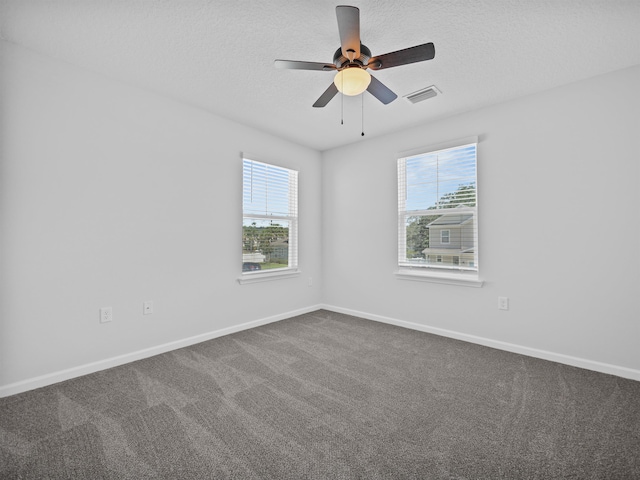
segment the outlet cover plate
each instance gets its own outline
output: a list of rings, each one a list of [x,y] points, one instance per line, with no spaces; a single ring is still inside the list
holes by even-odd
[[[147,301],[143,302],[143,313],[144,315],[148,315],[153,313],[153,302],[151,301]]]
[[[503,310],[509,310],[509,298],[507,297],[498,297],[498,309]]]
[[[112,307],[104,307],[100,308],[100,315],[99,319],[100,323],[107,323],[112,321],[113,320],[113,316]]]

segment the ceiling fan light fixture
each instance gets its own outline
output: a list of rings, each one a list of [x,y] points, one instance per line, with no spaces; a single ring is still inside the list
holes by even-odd
[[[340,40],[340,47],[334,53],[332,63],[327,63],[285,60],[275,60],[275,67],[299,70],[338,71],[333,81],[313,105],[314,109],[324,107],[340,92],[344,95],[354,96],[362,94],[365,90],[382,103],[386,105],[395,100],[397,95],[376,78],[370,75],[367,70],[378,70],[430,60],[435,57],[435,48],[431,42],[375,56],[371,56],[371,51],[361,42],[360,33],[360,12],[358,7],[339,4],[336,8],[336,15]]]
[[[371,76],[366,70],[357,66],[352,67],[348,67],[338,72],[334,79],[334,83],[338,90],[345,95],[352,96],[358,95],[364,92],[368,87],[371,81]]]

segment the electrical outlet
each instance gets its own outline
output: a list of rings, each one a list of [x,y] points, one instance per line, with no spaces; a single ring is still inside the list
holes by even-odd
[[[104,307],[100,308],[100,315],[99,319],[100,323],[105,323],[110,322],[113,320],[113,316],[112,307]]]
[[[312,277],[309,277],[308,280],[308,286],[311,287],[312,287],[313,284]]]
[[[507,297],[498,297],[498,309],[503,310],[509,310],[509,298]]]
[[[151,301],[147,301],[143,302],[143,313],[144,315],[148,315],[153,313],[153,302]]]

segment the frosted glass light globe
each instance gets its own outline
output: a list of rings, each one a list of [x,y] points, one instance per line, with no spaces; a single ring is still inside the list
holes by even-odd
[[[371,82],[371,76],[367,71],[359,67],[348,67],[338,72],[334,79],[334,83],[339,91],[345,95],[352,96],[358,95],[364,92]]]

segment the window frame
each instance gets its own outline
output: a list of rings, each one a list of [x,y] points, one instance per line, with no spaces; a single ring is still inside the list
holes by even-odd
[[[299,257],[299,170],[283,166],[277,163],[270,161],[257,160],[255,155],[241,154],[242,198],[241,206],[242,214],[242,229],[246,220],[277,221],[288,222],[288,258],[286,267],[272,269],[248,271],[242,271],[237,280],[239,284],[245,284],[289,278],[299,276],[301,272],[298,265]],[[245,184],[244,180],[245,172],[245,161],[261,164],[274,169],[285,170],[290,174],[287,182],[289,207],[288,214],[274,214],[267,211],[263,214],[245,211]],[[241,230],[241,238],[245,232]]]
[[[396,276],[399,280],[415,280],[462,286],[481,287],[484,282],[480,280],[479,257],[479,243],[478,194],[478,136],[473,136],[418,148],[402,152],[397,155],[396,162],[398,169],[398,252]],[[466,146],[475,143],[475,189],[476,193],[475,207],[464,207],[464,213],[472,213],[474,224],[474,260],[468,268],[453,264],[449,267],[444,267],[426,262],[422,264],[411,263],[407,257],[407,245],[406,222],[408,217],[412,216],[406,208],[405,199],[401,199],[400,195],[407,190],[407,183],[406,170],[402,170],[408,158]],[[441,215],[445,213],[452,213],[443,208],[433,210],[433,215]],[[418,216],[427,216],[426,210],[419,212]],[[449,232],[449,241],[452,236]]]

